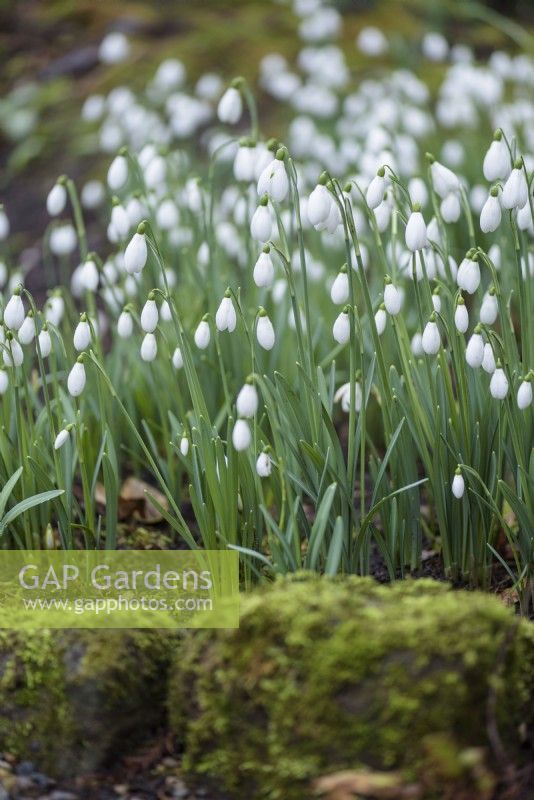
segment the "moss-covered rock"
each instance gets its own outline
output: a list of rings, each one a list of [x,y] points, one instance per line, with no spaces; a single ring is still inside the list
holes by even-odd
[[[491,752],[488,730],[500,737],[509,759],[519,758],[520,734],[534,720],[534,626],[516,618],[497,599],[478,593],[452,592],[445,585],[429,581],[407,582],[383,587],[368,579],[308,579],[278,582],[243,599],[240,629],[197,633],[187,638],[171,672],[170,711],[172,729],[185,743],[185,767],[192,773],[212,777],[235,798],[310,798],[310,781],[322,775],[362,767],[377,770],[401,769],[409,781],[422,777],[426,797],[446,797],[427,785],[434,773],[438,784],[446,776],[464,790],[468,781],[488,778],[480,764],[480,754]],[[472,773],[473,753],[478,753],[475,778]],[[475,788],[470,796],[486,796]]]
[[[168,667],[176,639],[172,634],[156,631],[42,631],[29,633],[0,631],[0,752],[10,752],[32,760],[55,776],[79,774],[97,769],[123,752],[130,750],[165,722],[165,701]]]

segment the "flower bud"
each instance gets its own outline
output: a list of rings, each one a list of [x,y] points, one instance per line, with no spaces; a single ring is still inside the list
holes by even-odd
[[[268,316],[259,314],[256,329],[256,337],[259,345],[265,350],[269,351],[273,348],[275,341],[275,334],[273,326]]]
[[[249,383],[245,383],[238,394],[236,401],[236,406],[239,416],[250,418],[256,415],[258,408],[258,394],[254,385]]]
[[[441,341],[438,327],[435,321],[430,320],[426,325],[422,335],[422,340],[421,342],[423,351],[428,355],[435,355],[439,352],[441,345]]]
[[[501,367],[497,367],[493,373],[490,383],[490,391],[492,398],[500,400],[504,400],[508,392],[509,384],[503,369]]]
[[[126,272],[131,275],[138,273],[142,271],[147,261],[148,254],[145,234],[136,232],[133,236],[125,250],[124,257],[124,265]]]
[[[142,330],[146,333],[153,333],[157,326],[159,318],[158,309],[155,300],[150,297],[150,294],[142,310],[140,321]]]
[[[263,452],[259,454],[256,463],[256,472],[260,478],[264,478],[270,476],[272,469],[272,462],[270,457],[267,452]]]
[[[247,449],[251,443],[251,432],[247,421],[243,419],[238,419],[233,427],[232,438],[233,445],[236,451],[242,451]]]
[[[456,499],[460,499],[463,497],[465,490],[465,484],[463,476],[459,473],[456,473],[453,479],[452,484],[452,490],[453,494]]]
[[[406,246],[413,252],[423,249],[428,244],[427,235],[427,231],[423,216],[420,211],[413,211],[410,216],[407,223],[405,233],[405,238]]]
[[[173,353],[172,359],[172,363],[175,369],[180,370],[183,366],[183,358],[180,347],[176,347]]]
[[[349,297],[349,281],[346,268],[338,273],[331,287],[330,295],[333,303],[337,305],[345,305]]]
[[[384,290],[384,303],[387,313],[393,316],[397,315],[400,311],[402,304],[402,294],[391,282],[387,283]]]
[[[140,354],[143,361],[148,362],[154,361],[157,355],[157,342],[156,338],[154,334],[149,332],[150,333],[146,333],[143,339],[140,350]]]
[[[18,335],[19,343],[23,345],[27,345],[31,343],[35,337],[36,331],[35,321],[33,317],[32,312],[29,312],[19,330]]]
[[[194,336],[194,340],[197,347],[202,350],[207,348],[210,342],[211,333],[210,332],[210,328],[207,320],[201,320],[195,332]]]
[[[50,216],[57,216],[62,213],[65,208],[67,200],[67,192],[65,186],[61,183],[56,183],[49,192],[46,203],[47,211]]]
[[[349,340],[350,336],[350,323],[348,314],[346,311],[342,311],[335,320],[333,327],[333,336],[336,342],[342,345],[346,344]]]
[[[517,405],[520,410],[524,410],[532,404],[533,396],[532,384],[530,380],[523,380],[520,385],[518,389],[517,396]]]
[[[15,292],[11,297],[4,309],[4,325],[11,330],[18,331],[24,322],[25,316],[23,302],[20,296],[20,290],[15,290]]]
[[[42,359],[43,358],[47,358],[51,351],[52,344],[50,335],[49,331],[44,327],[40,332],[38,336],[39,349],[40,349]]]
[[[117,332],[120,337],[124,339],[128,339],[132,335],[133,329],[133,321],[131,313],[127,310],[123,310],[120,315],[118,319],[117,326]]]
[[[54,442],[54,449],[57,450],[61,448],[65,444],[69,437],[69,431],[65,428],[60,431],[57,435]]]
[[[86,349],[89,345],[91,341],[91,331],[90,326],[86,319],[84,319],[85,315],[83,315],[74,332],[73,341],[75,349],[80,352]]]
[[[118,191],[124,187],[128,179],[128,163],[127,158],[123,155],[118,155],[113,160],[108,170],[107,177],[107,182],[110,189],[114,192]]]
[[[220,99],[217,110],[217,115],[221,123],[226,124],[236,124],[241,117],[243,108],[241,95],[238,89],[234,87],[229,87]]]
[[[76,361],[69,374],[67,382],[67,386],[69,393],[72,397],[77,397],[83,392],[86,382],[86,374],[84,364],[80,361]]]
[[[484,357],[484,341],[482,335],[479,333],[475,332],[470,338],[466,348],[466,354],[465,352],[466,361],[471,368],[478,368],[482,365]]]

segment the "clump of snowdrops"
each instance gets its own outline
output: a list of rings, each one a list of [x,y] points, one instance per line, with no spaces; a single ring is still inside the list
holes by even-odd
[[[261,87],[295,111],[286,142],[261,138],[253,93],[242,78],[222,90],[216,75],[203,76],[191,96],[184,91],[185,71],[177,60],[164,61],[143,98],[120,86],[106,98],[89,98],[83,110],[88,124],[98,125],[102,149],[113,152],[104,184],[93,179],[80,192],[65,175],[50,189],[44,265],[51,285],[63,278],[40,309],[17,271],[11,277],[3,306],[0,452],[4,479],[22,469],[17,489],[23,499],[40,492],[42,499],[3,531],[6,545],[53,546],[53,527],[63,548],[117,546],[117,497],[123,475],[138,472],[165,494],[165,504],[151,497],[168,526],[190,547],[235,548],[242,554],[245,579],[304,568],[367,574],[378,557],[392,579],[420,569],[425,549],[440,550],[446,575],[486,586],[497,560],[508,570],[526,614],[533,595],[534,485],[532,382],[534,377],[532,137],[534,109],[527,97],[534,80],[533,61],[495,53],[488,65],[476,66],[467,47],[452,52],[439,34],[423,42],[423,56],[436,61],[450,59],[432,116],[428,89],[413,73],[399,69],[377,81],[366,79],[354,91],[342,51],[317,41],[325,32],[325,9],[297,4],[305,45],[294,73],[280,55],[262,60]],[[196,176],[187,140],[203,128],[211,164]],[[380,56],[388,42],[378,30],[365,29],[357,44],[368,56]],[[86,219],[105,221],[107,243],[89,251]],[[9,219],[0,211],[0,234],[8,242]],[[246,121],[245,136],[227,132]],[[105,489],[105,506],[96,504],[100,485]]]

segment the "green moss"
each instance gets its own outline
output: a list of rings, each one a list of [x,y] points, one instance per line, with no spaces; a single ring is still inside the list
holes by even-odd
[[[168,665],[176,640],[172,634],[155,631],[40,631],[33,633],[3,632],[0,637],[0,750],[30,758],[56,775],[78,774],[96,769],[148,736],[165,721],[165,697]]]
[[[383,587],[367,579],[326,580],[309,578],[290,582],[283,581],[243,599],[240,629],[231,631],[197,632],[189,637],[171,673],[170,709],[172,730],[185,742],[185,766],[190,772],[216,778],[234,797],[300,798],[309,796],[309,781],[323,774],[364,766],[374,769],[402,768],[413,779],[423,763],[428,774],[432,747],[422,747],[422,742],[446,742],[459,759],[447,759],[456,780],[461,773],[462,753],[469,748],[487,748],[487,709],[490,692],[497,692],[497,726],[511,756],[519,751],[518,724],[532,722],[534,678],[534,628],[517,620],[495,599],[482,594],[453,592],[444,585],[426,580]]]

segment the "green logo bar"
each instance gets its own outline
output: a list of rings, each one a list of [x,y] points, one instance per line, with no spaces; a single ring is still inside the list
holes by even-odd
[[[0,628],[30,629],[35,628],[231,628],[239,626],[239,566],[238,553],[234,551],[0,551]]]

